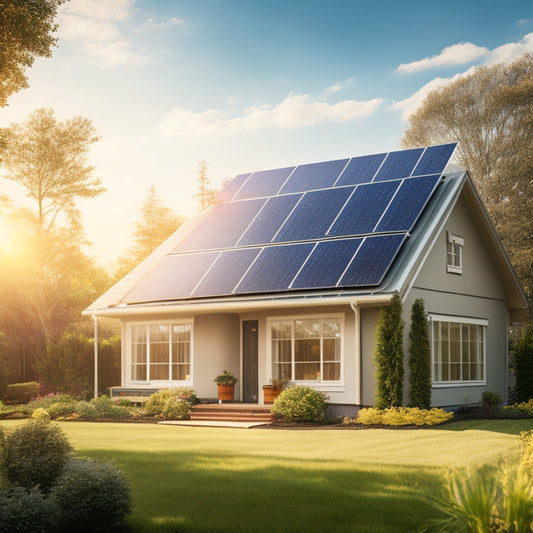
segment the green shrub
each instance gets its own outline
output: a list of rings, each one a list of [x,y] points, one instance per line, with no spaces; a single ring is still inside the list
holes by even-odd
[[[345,419],[345,423],[350,424],[373,425],[400,426],[413,426],[437,425],[453,419],[453,413],[445,411],[439,408],[426,409],[401,407],[397,408],[392,407],[387,409],[365,408],[360,410],[356,419]]]
[[[274,401],[272,408],[272,413],[286,421],[315,421],[324,418],[327,407],[327,398],[325,394],[307,386],[296,385],[285,389],[281,393]]]
[[[498,405],[502,403],[502,397],[498,393],[491,391],[484,391],[482,394],[482,401],[483,407],[486,411],[490,413],[495,411]]]
[[[108,396],[103,395],[95,399],[91,400],[90,404],[94,406],[100,418],[121,418],[129,416],[130,410],[125,406],[119,405],[112,400]]]
[[[62,471],[64,466],[71,455],[72,449],[67,438],[59,426],[44,420],[31,420],[15,428],[5,436],[3,444],[2,465],[6,478],[12,483],[30,489],[38,485],[41,491],[47,493]]]
[[[49,406],[47,410],[51,418],[54,419],[68,416],[76,413],[77,407],[79,402],[76,400],[71,400],[67,401],[63,401],[57,402]]]
[[[511,418],[515,419],[524,418],[533,418],[533,399],[526,402],[518,403],[513,405],[505,406],[498,412],[502,418]]]
[[[145,403],[144,406],[145,413],[150,416],[165,419],[186,419],[190,418],[191,407],[197,403],[197,397],[195,391],[189,388],[181,387],[164,389],[151,395]]]
[[[50,418],[48,411],[42,408],[38,408],[33,411],[33,412],[31,416],[32,419],[40,419],[49,420]]]
[[[107,532],[120,530],[125,525],[126,519],[132,508],[129,486],[123,473],[110,463],[101,463],[87,459],[72,459],[67,465],[63,473],[53,487],[50,493],[50,501],[58,507],[61,530],[67,532],[76,531],[80,533]]]
[[[527,470],[533,475],[533,430],[529,431],[525,431],[520,433],[520,464],[523,469]]]
[[[379,310],[378,323],[376,330],[376,351],[374,359],[376,370],[376,408],[384,408],[394,406],[401,406],[403,401],[404,360],[403,345],[403,335],[402,304],[399,296],[396,292],[388,305]]]
[[[517,402],[521,403],[526,402],[533,398],[533,323],[530,323],[525,329],[520,339],[516,341],[513,347],[512,360],[512,368],[516,378],[516,382],[514,390]]]
[[[409,394],[409,403],[410,407],[417,407],[421,409],[429,409],[431,404],[431,392],[432,388],[431,375],[431,360],[428,322],[425,310],[423,299],[416,299],[413,304],[411,310],[411,324],[409,334],[410,343],[409,352],[409,381],[410,385]]]
[[[58,510],[54,504],[43,496],[43,494],[37,489],[33,489],[29,491],[20,487],[17,487],[9,491],[0,491],[0,533],[49,533],[57,530],[57,517]]]
[[[41,397],[34,401],[29,403],[27,406],[30,412],[38,408],[42,408],[47,410],[52,405],[58,403],[65,403],[77,401],[75,397],[69,395],[63,394],[51,394]]]
[[[38,397],[39,391],[39,384],[35,381],[31,382],[10,384],[7,387],[4,400],[6,404],[26,404]]]

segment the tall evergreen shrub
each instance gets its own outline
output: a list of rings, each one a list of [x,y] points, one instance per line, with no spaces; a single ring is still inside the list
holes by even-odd
[[[423,299],[418,299],[414,301],[411,310],[411,324],[409,334],[410,343],[409,352],[409,381],[410,385],[409,396],[409,406],[424,409],[429,409],[431,402],[431,360],[430,351],[429,330],[424,303]]]
[[[403,337],[402,305],[399,295],[395,294],[388,305],[380,310],[376,335],[376,349],[375,360],[377,389],[375,406],[380,409],[402,406],[403,396],[404,364]]]
[[[513,369],[516,377],[515,392],[516,397],[515,399],[517,403],[526,402],[533,397],[533,323],[530,323],[525,329],[523,334],[514,346]]]

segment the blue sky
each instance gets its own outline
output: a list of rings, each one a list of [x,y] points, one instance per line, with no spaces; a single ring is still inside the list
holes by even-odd
[[[91,151],[91,161],[108,190],[103,196],[80,204],[92,249],[101,264],[107,266],[130,245],[131,228],[150,185],[154,184],[168,206],[185,216],[195,213],[194,187],[199,161],[206,160],[213,185],[242,172],[398,149],[409,113],[415,109],[429,89],[441,86],[481,65],[512,60],[526,52],[533,52],[533,2],[529,0],[396,1],[230,0],[73,0],[62,7],[59,19],[59,44],[52,59],[39,59],[29,73],[30,88],[10,97],[9,107],[0,110],[0,126],[24,120],[35,108],[52,107],[60,120],[78,114],[90,118],[102,138]],[[0,190],[20,200],[21,190],[0,178]]]

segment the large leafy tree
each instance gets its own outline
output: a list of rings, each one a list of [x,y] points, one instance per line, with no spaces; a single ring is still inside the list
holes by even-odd
[[[35,202],[37,222],[40,231],[53,229],[59,214],[64,214],[74,220],[78,217],[75,205],[77,199],[95,197],[104,191],[99,178],[93,176],[94,167],[88,165],[88,155],[91,145],[99,139],[90,119],[78,116],[62,121],[57,120],[52,109],[38,109],[31,114],[24,124],[12,124],[4,130],[5,150],[1,163],[7,170],[7,178],[21,185],[26,191],[27,196]]]
[[[158,246],[181,226],[186,221],[185,217],[178,215],[165,205],[155,186],[151,185],[148,191],[148,194],[140,209],[140,216],[133,226],[133,244],[128,253],[119,260],[119,268],[115,276],[117,278],[122,277],[143,260]]]
[[[404,147],[420,146],[453,141],[460,141],[456,157],[458,163],[468,169],[529,296],[533,295],[533,182],[533,97],[533,54],[526,54],[512,63],[477,68],[474,72],[428,94],[424,102],[411,116],[402,141]]]
[[[31,67],[36,57],[51,57],[52,53],[51,48],[56,45],[57,39],[53,34],[58,26],[54,23],[58,7],[66,0],[0,0],[0,74],[0,107],[6,106],[8,97],[21,89],[28,87],[28,83],[25,70]]]

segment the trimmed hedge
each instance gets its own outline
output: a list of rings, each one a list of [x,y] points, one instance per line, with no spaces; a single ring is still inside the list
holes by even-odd
[[[39,384],[35,381],[31,382],[10,384],[7,387],[4,400],[6,404],[25,404],[37,398],[39,394]]]

